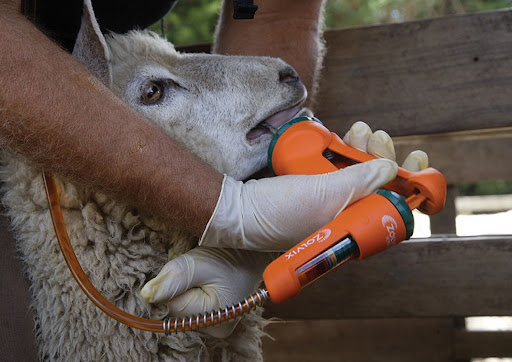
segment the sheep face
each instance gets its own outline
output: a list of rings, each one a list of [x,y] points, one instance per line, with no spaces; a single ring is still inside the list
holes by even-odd
[[[115,34],[104,37],[95,18],[90,0],[86,0],[80,29],[73,54],[122,99],[220,172],[225,173],[237,179],[244,179],[265,166],[267,151],[273,131],[292,118],[299,110],[307,95],[306,89],[293,69],[280,59],[264,57],[228,56],[205,54],[183,54],[176,51],[172,44],[152,33],[135,31],[123,35]]]
[[[226,56],[206,54],[184,54],[177,52],[171,44],[156,35],[145,32],[132,32],[126,35],[114,35],[107,38],[112,58],[112,90],[134,108],[161,127],[170,135],[181,142],[189,149],[218,170],[238,179],[244,179],[265,166],[267,151],[272,135],[272,131],[291,119],[299,110],[307,94],[306,90],[293,69],[280,59],[265,57]]]

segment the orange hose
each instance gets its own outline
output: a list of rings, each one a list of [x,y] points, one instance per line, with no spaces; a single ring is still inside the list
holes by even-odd
[[[43,179],[47,196],[49,203],[52,220],[61,251],[72,274],[84,292],[93,303],[109,316],[120,322],[136,328],[148,331],[163,333],[164,331],[163,321],[159,320],[154,320],[137,317],[125,312],[114,305],[105,298],[92,284],[84,272],[73,250],[67,231],[60,205],[60,190],[52,173],[43,171]]]
[[[192,316],[172,318],[163,320],[155,320],[138,317],[121,310],[105,298],[93,285],[84,272],[72,248],[60,205],[60,191],[54,176],[51,172],[43,171],[42,175],[49,204],[50,213],[60,248],[70,271],[83,291],[93,303],[110,317],[128,326],[147,331],[168,334],[195,330],[223,323],[236,318],[263,304],[268,297],[266,289],[261,289],[243,301],[223,309]]]

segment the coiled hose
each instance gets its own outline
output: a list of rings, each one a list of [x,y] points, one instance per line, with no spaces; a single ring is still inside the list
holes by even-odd
[[[90,300],[105,313],[116,320],[128,326],[147,331],[169,334],[196,330],[209,327],[230,321],[262,306],[269,297],[266,289],[260,289],[244,300],[216,311],[207,312],[193,316],[170,318],[162,320],[156,320],[138,317],[130,314],[118,308],[105,298],[93,285],[84,272],[72,248],[60,205],[60,190],[53,174],[44,170],[42,175],[48,200],[52,220],[60,248],[70,271],[81,288]]]

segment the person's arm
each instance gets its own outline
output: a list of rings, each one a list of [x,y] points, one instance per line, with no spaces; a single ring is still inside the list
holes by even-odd
[[[85,68],[37,29],[21,14],[19,1],[0,1],[0,145],[11,149],[43,167],[76,181],[101,188],[163,219],[180,225],[196,235],[200,235],[212,214],[221,190],[222,176],[189,152],[154,125],[138,114],[114,95]]]
[[[254,55],[279,57],[294,67],[308,90],[310,102],[316,90],[316,83],[319,73],[324,53],[324,49],[322,36],[324,0],[256,0],[255,4],[259,6],[253,20],[233,20],[233,0],[224,0],[220,21],[217,27],[213,52],[221,54],[240,55]]]
[[[73,180],[101,188],[166,221],[172,221],[201,237],[200,244],[207,246],[264,250],[287,250],[293,241],[300,239],[331,220],[340,209],[391,180],[396,174],[396,164],[383,161],[369,162],[326,175],[303,176],[291,175],[243,183],[228,176],[223,177],[190,153],[116,97],[73,58],[50,41],[19,13],[18,1],[0,2],[0,145],[9,147],[33,162]]]

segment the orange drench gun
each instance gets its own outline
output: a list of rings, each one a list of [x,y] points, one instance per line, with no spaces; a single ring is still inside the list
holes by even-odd
[[[302,288],[351,259],[361,260],[385,250],[411,237],[414,227],[414,220],[411,210],[416,208],[429,216],[438,212],[444,207],[446,196],[446,179],[440,172],[432,168],[413,173],[400,167],[397,177],[378,191],[350,205],[328,224],[318,230],[273,261],[264,271],[263,277],[271,302],[282,303],[298,294]],[[282,126],[275,135],[269,148],[268,163],[276,175],[295,174],[318,174],[331,172],[354,164],[368,161],[377,158],[369,154],[346,145],[338,135],[326,129],[318,119],[310,117],[299,117]]]

